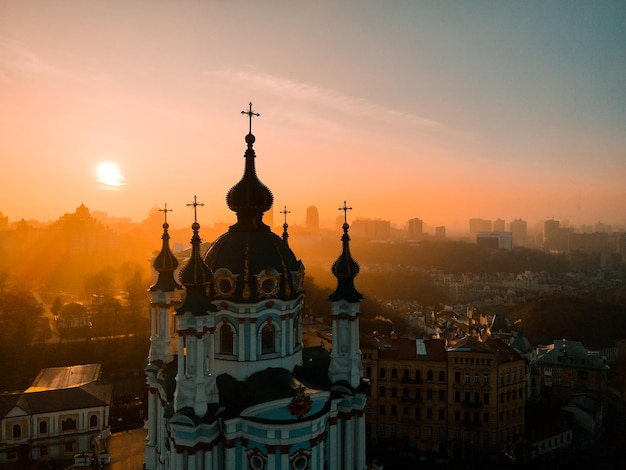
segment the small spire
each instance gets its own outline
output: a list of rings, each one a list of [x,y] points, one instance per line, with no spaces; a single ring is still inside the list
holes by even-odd
[[[286,206],[284,206],[284,210],[279,213],[284,214],[284,218],[283,231],[284,229],[282,236],[283,241],[288,245],[288,238],[289,236],[287,231],[288,227],[287,220],[287,214],[291,214],[291,211],[288,211]]]
[[[172,252],[169,246],[169,236],[168,231],[169,225],[167,222],[167,212],[173,211],[167,208],[166,202],[164,209],[159,209],[160,212],[164,212],[165,216],[163,225],[162,246],[161,250],[154,260],[153,266],[158,273],[158,278],[156,283],[150,287],[151,291],[161,290],[165,292],[169,292],[175,289],[182,289],[182,287],[174,278],[173,274],[178,266],[178,261]]]
[[[193,235],[191,239],[191,245],[192,249],[190,257],[187,263],[180,273],[180,280],[187,290],[185,299],[183,303],[177,310],[178,314],[183,314],[188,310],[195,316],[205,315],[209,312],[217,310],[206,295],[206,288],[210,283],[212,279],[212,272],[203,260],[201,256],[200,249],[202,241],[199,235],[200,224],[197,221],[197,207],[205,205],[197,202],[197,197],[194,195],[194,202],[186,205],[194,207],[194,221],[191,227],[193,231]]]
[[[338,209],[344,211],[344,219],[342,241],[342,253],[333,264],[331,270],[338,281],[336,291],[329,296],[329,301],[345,300],[352,303],[362,301],[363,297],[361,293],[357,291],[354,285],[354,279],[358,274],[360,270],[359,264],[352,258],[349,245],[350,239],[348,232],[349,226],[347,222],[347,211],[353,208],[348,207],[345,200],[344,205]]]

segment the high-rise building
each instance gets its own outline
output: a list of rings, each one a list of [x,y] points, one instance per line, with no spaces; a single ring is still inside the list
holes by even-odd
[[[317,207],[313,206],[308,206],[306,212],[306,229],[311,232],[318,231],[319,229],[319,215]]]
[[[330,269],[337,280],[336,290],[329,296],[334,347],[330,353],[321,347],[304,348],[302,344],[302,315],[304,266],[286,242],[287,236],[279,237],[263,221],[263,216],[272,206],[273,194],[256,176],[255,166],[254,135],[246,135],[245,167],[242,179],[230,189],[226,197],[227,205],[237,216],[237,222],[215,241],[205,254],[201,254],[200,226],[195,211],[199,203],[194,199],[194,221],[192,225],[191,254],[180,272],[180,283],[173,278],[179,263],[170,250],[167,219],[163,225],[162,247],[153,264],[159,276],[150,290],[152,318],[149,355],[145,370],[149,392],[145,468],[150,470],[287,469],[365,469],[365,404],[369,386],[362,378],[361,354],[359,347],[359,305],[363,298],[353,285],[360,268],[350,253],[347,219],[344,215],[341,253]]]
[[[520,219],[515,219],[509,223],[509,230],[512,234],[513,239],[513,243],[518,244],[524,244],[526,240],[527,236],[527,221]]]
[[[493,223],[493,231],[498,232],[504,232],[505,230],[505,222],[503,219],[497,218]]]
[[[423,223],[422,219],[417,218],[413,218],[408,221],[408,240],[420,240],[423,236]]]
[[[479,232],[492,232],[492,221],[478,218],[473,218],[469,220],[469,228],[470,236],[473,240],[477,236]]]

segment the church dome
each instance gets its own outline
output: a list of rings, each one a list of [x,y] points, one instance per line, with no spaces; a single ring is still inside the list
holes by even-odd
[[[244,156],[246,160],[243,178],[229,190],[226,199],[229,208],[237,213],[237,223],[233,225],[209,247],[203,260],[213,273],[213,282],[211,286],[211,298],[247,303],[274,298],[285,300],[295,298],[301,293],[304,268],[285,241],[271,230],[262,220],[263,214],[272,207],[273,199],[271,191],[258,179],[255,168],[254,136],[250,133],[246,137],[247,149]]]

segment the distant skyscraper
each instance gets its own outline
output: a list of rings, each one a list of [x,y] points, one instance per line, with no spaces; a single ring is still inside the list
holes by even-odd
[[[505,221],[499,218],[493,222],[493,231],[498,232],[504,232],[505,230]]]
[[[478,218],[473,218],[469,220],[470,237],[474,238],[481,232],[492,232],[492,221]]]
[[[390,238],[391,230],[390,221],[375,219],[376,220],[368,219],[358,219],[353,222],[352,229],[354,235],[364,238],[378,240],[385,240]]]
[[[319,230],[319,215],[317,207],[313,206],[309,206],[306,211],[306,229],[309,231],[315,231]]]
[[[411,240],[418,240],[422,238],[423,234],[423,221],[418,218],[413,218],[408,221],[408,238]]]
[[[435,238],[440,239],[445,239],[446,237],[446,230],[445,226],[439,226],[435,227]]]
[[[514,243],[519,244],[525,242],[527,237],[527,222],[521,219],[516,219],[509,223],[509,230],[513,236]]]

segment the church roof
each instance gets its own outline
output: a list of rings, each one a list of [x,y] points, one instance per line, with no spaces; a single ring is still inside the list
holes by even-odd
[[[253,134],[247,134],[246,139],[248,147],[245,153],[246,160],[243,177],[228,193],[226,199],[229,208],[237,213],[237,222],[233,225],[210,246],[204,257],[206,264],[219,279],[211,286],[211,298],[244,303],[251,303],[270,298],[287,299],[297,298],[301,293],[301,277],[304,267],[289,247],[286,241],[273,232],[262,220],[263,214],[272,207],[273,197],[270,190],[258,179],[254,165],[255,153],[252,147],[255,140]]]
[[[178,261],[172,252],[169,246],[169,240],[170,238],[168,232],[169,225],[165,219],[163,226],[162,247],[159,253],[154,259],[153,266],[158,273],[158,277],[156,283],[150,287],[151,292],[160,290],[164,292],[169,292],[175,289],[181,289],[182,287],[174,278],[174,272],[178,266]],[[166,215],[168,210],[166,205],[164,210]]]

